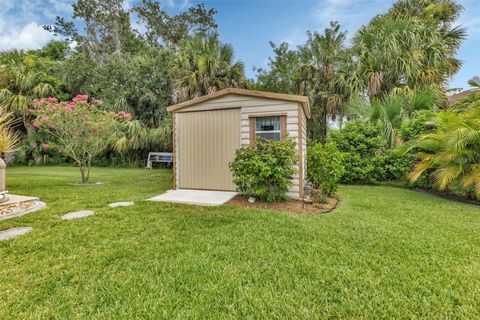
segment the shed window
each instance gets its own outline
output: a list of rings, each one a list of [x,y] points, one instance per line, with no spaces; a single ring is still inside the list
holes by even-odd
[[[280,116],[275,116],[273,117],[261,117],[255,118],[256,123],[255,128],[255,135],[262,138],[266,139],[279,140],[281,139],[281,131]]]

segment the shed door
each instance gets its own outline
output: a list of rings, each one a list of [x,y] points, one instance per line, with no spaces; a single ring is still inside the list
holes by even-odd
[[[240,128],[241,122],[240,109],[226,109],[208,111],[177,113],[178,119],[178,140],[179,182],[180,188],[195,189],[222,190],[235,190],[235,186],[232,182],[233,178],[228,165],[234,158],[235,152],[240,146]]]

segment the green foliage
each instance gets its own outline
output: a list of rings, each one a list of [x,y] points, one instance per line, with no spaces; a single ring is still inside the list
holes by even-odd
[[[427,132],[432,130],[433,128],[429,120],[436,114],[432,111],[422,111],[414,118],[412,118],[404,122],[398,130],[398,136],[403,142],[407,142],[415,138],[419,135]]]
[[[95,97],[101,97],[104,103],[102,107],[106,110],[118,112],[123,110],[132,113],[135,119],[139,120],[148,127],[153,128],[159,127],[166,117],[166,107],[171,104],[171,77],[169,69],[172,58],[171,52],[161,48],[153,48],[134,55],[125,55],[120,58],[115,56],[109,57],[105,63],[90,70],[88,80],[81,88]],[[82,68],[81,65],[75,68]]]
[[[346,32],[341,30],[340,25],[336,22],[331,22],[329,28],[325,29],[323,34],[316,32],[307,32],[308,38],[305,45],[299,47],[300,62],[298,80],[299,93],[310,96],[311,106],[311,117],[308,121],[308,136],[314,140],[324,142],[326,138],[329,120],[341,119],[345,114],[345,105],[348,100],[356,91],[356,86],[350,81],[351,75],[346,76],[349,72],[352,64],[350,52],[345,46]]]
[[[357,92],[358,88],[355,76],[352,72],[352,58],[350,50],[345,47],[346,32],[341,30],[340,25],[332,20],[329,27],[325,29],[323,33],[315,32],[307,32],[308,40],[295,50],[289,49],[288,43],[281,43],[278,47],[271,43],[274,53],[274,57],[269,59],[269,70],[257,69],[258,76],[255,88],[277,92],[306,95],[310,98],[311,116],[308,120],[308,134],[311,139],[323,142],[327,136],[328,120],[342,120],[345,114],[345,106],[351,95]]]
[[[404,153],[387,147],[387,143],[382,135],[382,131],[380,125],[374,125],[360,121],[349,121],[343,129],[337,131],[333,131],[328,140],[334,142],[339,150],[344,154],[343,163],[345,167],[345,172],[342,176],[341,183],[367,184],[384,181],[401,181],[406,183],[406,177],[416,159],[415,153]]]
[[[245,81],[244,66],[243,62],[235,60],[235,53],[233,48],[230,44],[221,42],[217,33],[208,33],[186,38],[181,44],[179,53],[176,57],[174,64],[175,70],[175,77],[174,102],[179,102],[202,96],[229,87],[242,87]]]
[[[395,149],[386,149],[378,155],[379,159],[378,161],[379,165],[378,171],[379,175],[376,179],[379,181],[399,181],[407,184],[407,175],[413,166],[416,159],[415,155],[411,153],[404,154],[399,152]]]
[[[290,49],[288,43],[284,42],[277,46],[273,42],[269,42],[274,54],[274,57],[269,57],[268,70],[261,68],[255,69],[257,73],[257,78],[253,88],[258,90],[291,94],[298,94],[298,67],[301,63],[298,51]]]
[[[473,108],[464,111],[446,110],[438,112],[432,122],[435,129],[419,136],[404,147],[405,152],[418,151],[417,155],[419,159],[409,176],[413,183],[426,172],[431,174],[431,182],[441,191],[452,189],[458,189],[480,200],[480,108]]]
[[[351,118],[359,119],[372,124],[377,124],[381,127],[383,136],[387,141],[389,148],[393,147],[399,142],[399,138],[398,134],[403,124],[408,121],[416,118],[419,114],[438,109],[440,101],[440,93],[432,87],[426,87],[412,91],[402,92],[399,90],[393,91],[383,98],[374,98],[370,99],[357,97],[349,103],[348,113]]]
[[[0,106],[13,113],[19,118],[23,119],[25,127],[29,125],[26,119],[27,111],[32,104],[33,99],[38,98],[45,97],[54,93],[54,88],[48,82],[42,82],[42,73],[33,67],[34,62],[32,57],[20,53],[23,62],[11,62],[0,66]]]
[[[13,114],[5,111],[1,106],[0,108],[0,158],[3,158],[5,153],[10,152],[16,151],[20,144],[20,139],[17,132],[12,129],[14,122]]]
[[[23,136],[23,144],[16,154],[15,153],[14,163],[18,165],[47,165],[64,164],[69,163],[69,158],[54,148],[50,148],[49,141],[50,137],[47,133],[39,130],[30,130]]]
[[[381,154],[386,145],[385,141],[382,137],[382,133],[379,126],[366,124],[360,121],[352,121],[347,123],[343,129],[336,131],[332,131],[329,140],[335,143],[338,149],[344,154],[344,158],[343,162],[345,167],[345,172],[342,176],[341,183],[372,183],[381,178],[382,174],[381,164],[382,165]]]
[[[308,147],[307,154],[307,171],[306,173],[307,179],[314,189],[321,189],[324,195],[329,196],[336,192],[342,175],[344,174],[345,170],[343,163],[343,154],[341,153],[333,142],[328,142],[324,144],[312,142]]]
[[[161,7],[160,3],[150,0],[142,0],[140,4],[135,6],[133,10],[138,16],[139,19],[147,25],[147,30],[142,37],[151,45],[158,45],[160,41],[170,46],[178,45],[183,39],[190,35],[204,34],[210,31],[214,31],[217,27],[214,16],[217,13],[215,9],[206,9],[204,3],[193,6],[189,6],[188,9],[175,16],[169,16]]]
[[[256,147],[248,146],[244,146],[237,150],[235,158],[229,165],[234,177],[234,182],[240,192],[245,194],[272,202],[286,199],[286,194],[291,183],[291,179],[296,172],[297,154],[294,141],[290,139],[284,141],[264,140],[257,140]]]
[[[367,25],[362,27],[356,34],[353,40],[353,48],[357,63],[356,72],[369,97],[383,97],[395,88],[407,88],[412,89],[427,85],[431,85],[443,88],[448,79],[459,70],[461,63],[455,56],[461,43],[466,36],[465,29],[451,25],[458,17],[462,7],[453,1],[431,0],[400,0],[395,2],[393,6],[387,13],[376,16]]]

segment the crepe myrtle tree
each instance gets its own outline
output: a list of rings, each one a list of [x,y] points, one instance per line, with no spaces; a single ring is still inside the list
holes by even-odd
[[[77,95],[71,102],[60,102],[55,98],[42,99],[34,101],[34,108],[28,111],[36,117],[32,125],[35,129],[46,133],[48,137],[48,143],[41,146],[45,149],[53,148],[73,160],[80,170],[82,183],[88,183],[92,158],[104,151],[115,143],[122,135],[123,130],[131,119],[131,114],[124,112],[115,113],[103,111],[96,107],[103,102],[94,98],[90,98],[86,95]]]

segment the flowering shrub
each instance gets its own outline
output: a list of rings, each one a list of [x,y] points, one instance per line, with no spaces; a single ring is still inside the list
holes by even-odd
[[[49,138],[48,143],[44,143],[41,147],[45,150],[53,148],[76,162],[80,169],[82,183],[87,183],[89,179],[90,169],[92,158],[102,152],[114,143],[121,133],[125,123],[131,121],[131,114],[124,112],[117,113],[101,111],[96,107],[103,102],[84,95],[78,95],[70,102],[60,102],[54,97],[34,101],[34,108],[28,111],[36,117],[32,126],[38,130],[45,132]]]

